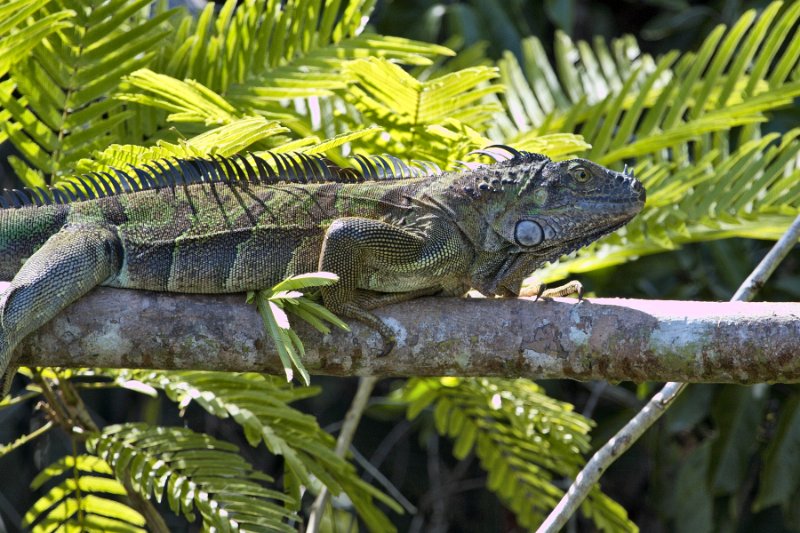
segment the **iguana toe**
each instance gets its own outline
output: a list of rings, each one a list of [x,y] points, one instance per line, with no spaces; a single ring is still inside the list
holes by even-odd
[[[388,338],[383,336],[383,341],[384,345],[382,351],[378,355],[379,358],[385,357],[391,353],[395,347],[397,343],[396,342],[396,338],[393,336]]]

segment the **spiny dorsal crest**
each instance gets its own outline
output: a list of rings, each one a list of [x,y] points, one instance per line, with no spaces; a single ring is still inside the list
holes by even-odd
[[[135,192],[203,183],[248,184],[323,183],[359,183],[371,181],[397,180],[442,174],[442,170],[434,163],[422,161],[412,161],[410,165],[391,155],[375,156],[354,155],[357,167],[342,167],[325,157],[300,153],[285,154],[268,152],[271,162],[252,153],[230,157],[212,156],[205,158],[179,158],[154,160],[137,167],[131,165],[126,171],[112,167],[113,175],[108,172],[96,172],[68,178],[54,186],[4,190],[0,194],[0,208],[16,208],[69,203]]]
[[[393,155],[372,156],[354,155],[357,167],[342,167],[325,157],[300,153],[286,154],[267,152],[272,162],[252,153],[227,157],[213,155],[207,158],[179,158],[154,160],[139,166],[129,166],[127,171],[111,167],[113,174],[106,172],[95,172],[67,178],[57,185],[19,189],[4,189],[0,194],[0,208],[16,208],[57,204],[66,204],[123,194],[203,183],[247,184],[324,183],[360,183],[442,175],[443,171],[437,164],[427,161],[413,160],[408,164]],[[520,163],[547,160],[545,156],[523,152],[501,145],[493,145],[471,153],[491,156],[498,163],[497,170]],[[481,173],[474,186],[465,186],[464,191],[477,194],[476,190],[497,191],[504,185],[525,185],[512,178],[499,179]],[[484,167],[484,164],[459,162],[469,169]]]
[[[484,149],[470,152],[470,154],[486,155],[494,159],[496,164],[489,167],[476,163],[459,162],[470,170],[485,168],[490,171],[478,172],[462,185],[463,191],[476,200],[483,193],[494,193],[505,192],[508,188],[512,188],[520,193],[528,189],[536,173],[507,172],[511,169],[516,169],[527,164],[541,168],[550,159],[543,155],[521,151],[504,145],[493,145]]]

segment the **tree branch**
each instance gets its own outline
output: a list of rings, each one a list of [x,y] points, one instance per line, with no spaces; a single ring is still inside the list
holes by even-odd
[[[538,529],[536,533],[554,533],[561,530],[580,505],[605,470],[637,441],[645,431],[655,423],[686,388],[688,383],[672,381],[665,384],[634,417],[597,451],[577,476],[565,495]],[[800,238],[800,216],[798,216],[783,235],[731,298],[731,302],[745,302],[751,300]]]
[[[292,322],[306,346],[305,364],[311,373],[332,375],[417,376],[450,375],[652,381],[719,382],[800,382],[800,303],[724,303],[609,299],[538,301],[527,299],[479,299],[425,298],[380,309],[376,312],[397,332],[398,346],[389,357],[376,358],[383,343],[376,332],[357,322],[351,322],[353,330],[323,336],[296,319]],[[97,288],[21,343],[19,364],[32,366],[115,367],[282,372],[279,359],[254,307],[243,303],[244,295],[196,296]]]

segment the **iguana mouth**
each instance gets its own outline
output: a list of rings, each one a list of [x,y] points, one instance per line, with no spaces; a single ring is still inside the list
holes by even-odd
[[[548,251],[555,249],[560,251],[559,255],[552,259],[546,259],[552,261],[564,255],[567,255],[584,246],[599,239],[604,236],[611,233],[624,226],[634,217],[630,216],[621,221],[610,226],[607,226],[581,237],[572,238],[562,242],[553,244],[544,248]]]

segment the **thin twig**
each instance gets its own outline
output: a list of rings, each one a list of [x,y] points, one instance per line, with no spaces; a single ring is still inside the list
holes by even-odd
[[[357,391],[343,423],[336,445],[336,455],[343,458],[351,444],[362,415],[368,404],[372,392],[379,378],[368,376],[360,379]],[[306,533],[317,533],[321,524],[321,519],[329,497],[329,493],[326,487],[323,487],[311,507],[307,526]]]
[[[597,381],[592,383],[590,389],[591,393],[582,412],[582,415],[587,418],[591,418],[598,403],[601,397],[608,386],[608,382],[604,381]]]
[[[536,533],[554,533],[560,530],[575,512],[604,472],[615,460],[632,446],[639,438],[667,409],[686,388],[687,383],[669,382],[612,438],[598,450],[577,476],[574,482],[558,504],[539,528]],[[800,238],[800,216],[798,216],[786,232],[737,290],[730,301],[749,301],[763,285]]]
[[[390,431],[379,444],[374,452],[369,459],[368,462],[376,468],[380,467],[394,448],[397,443],[411,428],[411,424],[407,419],[403,419],[394,425]],[[370,472],[366,472],[364,478],[365,482],[371,482]]]
[[[797,243],[800,238],[800,215],[793,222],[785,233],[775,244],[760,263],[746,279],[739,288],[731,299],[731,301],[750,301],[753,297],[764,285],[769,277]]]
[[[427,525],[427,530],[436,533],[447,531],[446,504],[446,499],[442,494],[442,466],[439,451],[439,435],[435,432],[431,432],[428,442],[426,455],[427,461],[428,478],[430,482],[429,494],[433,494],[437,496],[430,500],[431,515]]]
[[[355,460],[365,471],[364,479],[367,483],[373,478],[388,492],[390,496],[396,500],[404,509],[407,512],[412,515],[417,513],[417,509],[415,505],[405,497],[405,495],[368,459],[353,446],[351,446],[350,450]]]

